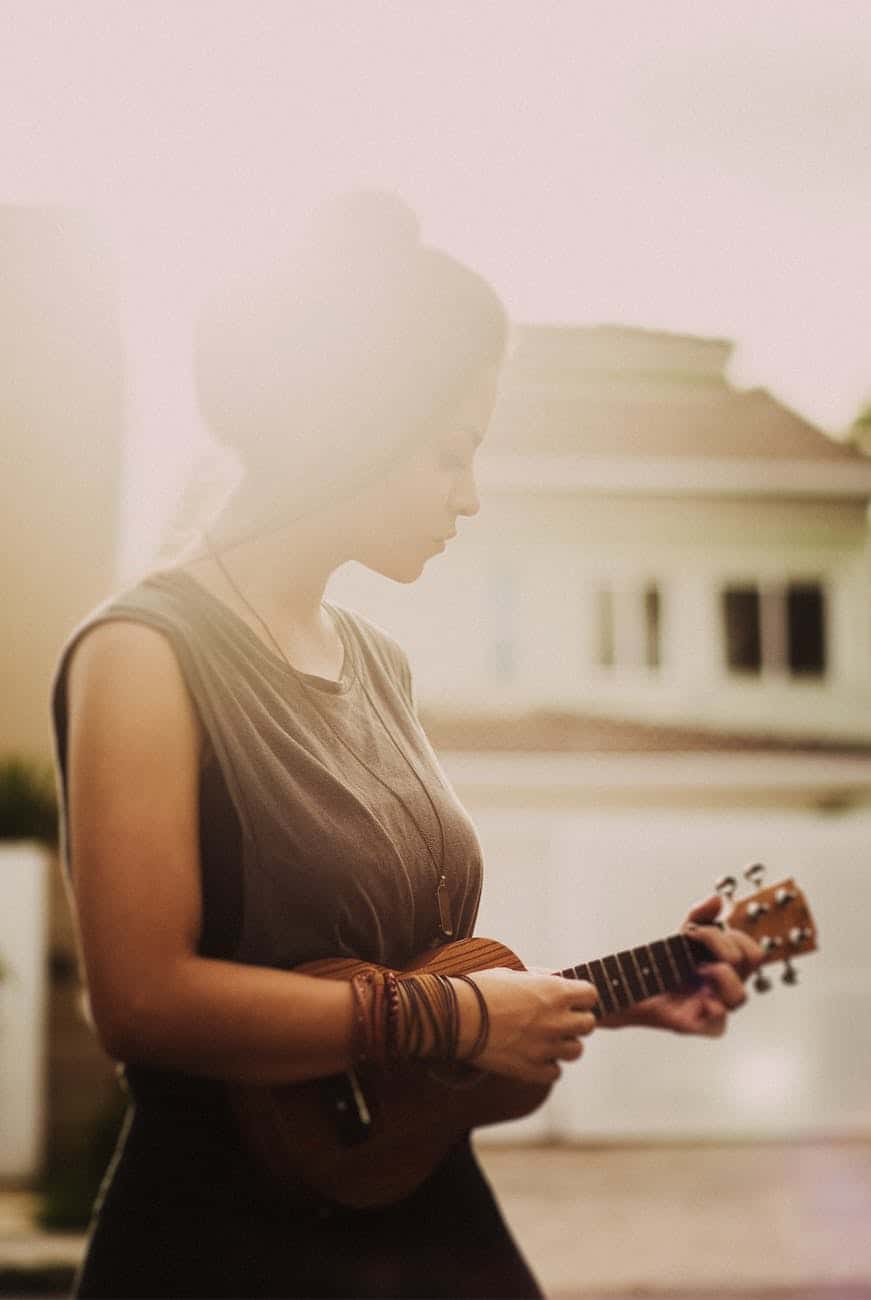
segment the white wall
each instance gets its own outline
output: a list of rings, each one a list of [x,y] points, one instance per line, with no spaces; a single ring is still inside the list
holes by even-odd
[[[7,975],[0,982],[0,1179],[27,1179],[38,1167],[42,1144],[46,995],[45,966],[47,890],[48,883],[47,860],[43,850],[29,843],[15,842],[0,845],[0,957]]]
[[[336,574],[329,595],[366,613],[396,635],[408,651],[422,704],[455,712],[522,712],[535,707],[608,712],[642,718],[791,734],[871,738],[871,633],[865,509],[849,502],[707,500],[628,497],[536,496],[527,493],[491,495],[478,518],[461,522],[461,536],[430,563],[411,587],[393,583],[352,564]],[[736,676],[725,667],[719,592],[727,582],[794,580],[822,578],[829,594],[829,670],[823,680]],[[592,664],[589,650],[593,593],[600,582],[641,584],[652,579],[662,587],[663,659],[661,670],[607,670]],[[514,676],[499,675],[489,654],[493,639],[510,626],[514,637]]]
[[[820,952],[800,959],[800,984],[790,988],[779,983],[780,966],[769,967],[775,985],[768,995],[752,994],[721,1040],[692,1039],[648,1030],[600,1031],[592,1036],[582,1061],[566,1070],[546,1107],[530,1120],[489,1132],[496,1140],[536,1134],[602,1140],[645,1138],[684,1139],[871,1134],[871,951],[867,940],[871,893],[867,851],[871,838],[871,809],[828,816],[815,811],[629,809],[605,813],[591,809],[575,815],[498,811],[479,808],[458,788],[483,840],[487,874],[478,932],[506,941],[529,964],[562,967],[674,932],[691,902],[708,893],[714,878],[758,859],[769,864],[769,881],[793,874],[806,893],[820,933]]]

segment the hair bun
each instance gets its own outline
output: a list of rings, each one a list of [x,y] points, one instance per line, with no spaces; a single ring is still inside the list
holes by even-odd
[[[321,249],[345,256],[361,255],[404,258],[412,255],[419,243],[419,222],[411,208],[393,192],[379,190],[356,190],[331,196],[317,207],[308,226],[308,241]]]

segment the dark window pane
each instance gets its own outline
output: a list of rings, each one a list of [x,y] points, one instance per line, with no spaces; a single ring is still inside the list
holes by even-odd
[[[613,667],[615,663],[615,625],[614,592],[608,588],[600,588],[596,594],[597,637],[596,654],[598,665],[605,667]]]
[[[759,590],[754,587],[730,588],[723,591],[722,596],[727,662],[731,670],[748,672],[761,672],[760,611]]]
[[[823,675],[826,666],[824,594],[818,583],[790,584],[787,590],[788,650],[790,672],[794,674]]]
[[[647,666],[657,669],[660,665],[660,640],[661,602],[659,588],[655,585],[650,585],[644,592],[645,638],[645,657]]]

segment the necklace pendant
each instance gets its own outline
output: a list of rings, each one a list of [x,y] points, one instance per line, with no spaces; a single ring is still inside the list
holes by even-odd
[[[451,912],[449,894],[445,875],[441,874],[436,894],[440,927],[442,934],[446,939],[454,936],[454,930]]]

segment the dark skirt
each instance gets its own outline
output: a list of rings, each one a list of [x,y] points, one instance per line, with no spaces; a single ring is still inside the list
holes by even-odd
[[[230,1110],[218,1089],[172,1100],[142,1097],[132,1103],[97,1202],[86,1254],[73,1294],[79,1297],[155,1297],[336,1298],[396,1297],[460,1300],[478,1298],[541,1298],[541,1293],[506,1226],[467,1139],[457,1145],[416,1192],[392,1206],[373,1210],[349,1210],[287,1193],[279,1182],[257,1168],[240,1148]]]

